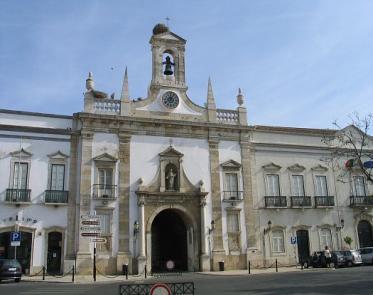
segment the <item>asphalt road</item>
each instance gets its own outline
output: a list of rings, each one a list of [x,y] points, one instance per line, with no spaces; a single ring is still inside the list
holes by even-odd
[[[351,295],[356,294],[373,294],[373,266],[346,268],[336,270],[324,269],[307,270],[297,272],[261,274],[241,276],[230,276],[195,274],[186,274],[180,277],[169,277],[161,279],[143,281],[147,283],[152,282],[162,282],[193,281],[195,285],[195,294],[219,295],[222,294],[242,294],[249,295],[254,294],[263,295],[286,294],[347,294]],[[110,282],[90,284],[56,283],[34,282],[22,282],[18,283],[8,282],[2,282],[0,285],[0,295],[19,295],[66,294],[119,295],[119,282],[111,283]],[[125,281],[122,283],[129,283],[129,281]]]

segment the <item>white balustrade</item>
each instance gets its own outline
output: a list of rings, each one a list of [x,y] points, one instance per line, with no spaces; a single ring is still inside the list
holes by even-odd
[[[120,112],[120,100],[108,99],[96,99],[94,103],[94,112],[97,113],[106,113],[119,114]]]
[[[217,121],[223,123],[234,124],[238,124],[239,122],[239,115],[237,111],[231,110],[217,109],[216,113]]]

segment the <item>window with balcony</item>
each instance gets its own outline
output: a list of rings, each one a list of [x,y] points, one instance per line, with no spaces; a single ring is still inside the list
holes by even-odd
[[[283,253],[285,252],[284,241],[284,234],[283,230],[273,230],[272,233],[272,252],[275,253]]]
[[[365,180],[363,176],[354,176],[353,179],[353,184],[354,188],[355,196],[360,197],[364,197],[366,196],[365,181]]]
[[[304,179],[303,175],[291,175],[291,195],[292,193],[291,200],[291,206],[294,207],[310,207],[311,205],[311,197],[307,196],[305,196],[304,183]]]
[[[304,182],[303,175],[292,175],[292,196],[300,197],[304,197],[305,196],[304,187]]]
[[[269,196],[280,196],[280,190],[279,175],[277,174],[267,174],[266,177],[266,191],[267,191],[266,195]]]
[[[116,158],[106,153],[101,155],[94,158],[95,163],[96,167],[95,172],[95,181],[93,185],[93,198],[98,199],[102,199],[106,204],[105,200],[116,199],[116,188],[114,176],[115,176]]]
[[[316,196],[328,196],[328,193],[327,180],[326,176],[322,175],[317,175],[319,176],[315,176],[315,192]]]
[[[45,192],[45,204],[66,204],[68,201],[68,192],[65,187],[66,168],[67,160],[68,156],[60,151],[55,152],[55,153],[48,155],[49,159],[49,172],[47,189]]]
[[[325,175],[316,175],[315,178],[315,206],[318,207],[323,207],[334,206],[334,197],[329,195],[328,193],[327,178]]]
[[[224,189],[223,194],[223,200],[228,202],[229,201],[236,202],[234,201],[239,201],[243,199],[243,193],[241,189],[240,183],[241,171],[240,173],[241,164],[233,160],[228,161],[221,164],[223,172],[223,185]]]
[[[14,202],[18,203],[23,202],[30,202],[30,191],[28,188],[28,180],[29,162],[13,162],[12,172],[11,177],[12,177],[11,182],[11,188],[7,189],[6,194],[6,202]]]

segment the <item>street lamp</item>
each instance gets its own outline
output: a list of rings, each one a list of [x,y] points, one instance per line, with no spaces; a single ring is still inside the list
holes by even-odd
[[[139,230],[139,223],[140,222],[136,221],[134,223],[134,230],[133,231],[135,236],[138,234]]]
[[[210,235],[215,229],[215,223],[213,219],[211,222],[211,226],[208,230]]]

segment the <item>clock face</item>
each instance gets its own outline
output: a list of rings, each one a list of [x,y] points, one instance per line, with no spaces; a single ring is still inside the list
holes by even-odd
[[[179,102],[179,98],[176,93],[175,93],[171,91],[167,91],[169,92],[165,92],[162,97],[162,103],[169,109],[174,109],[178,106]]]

